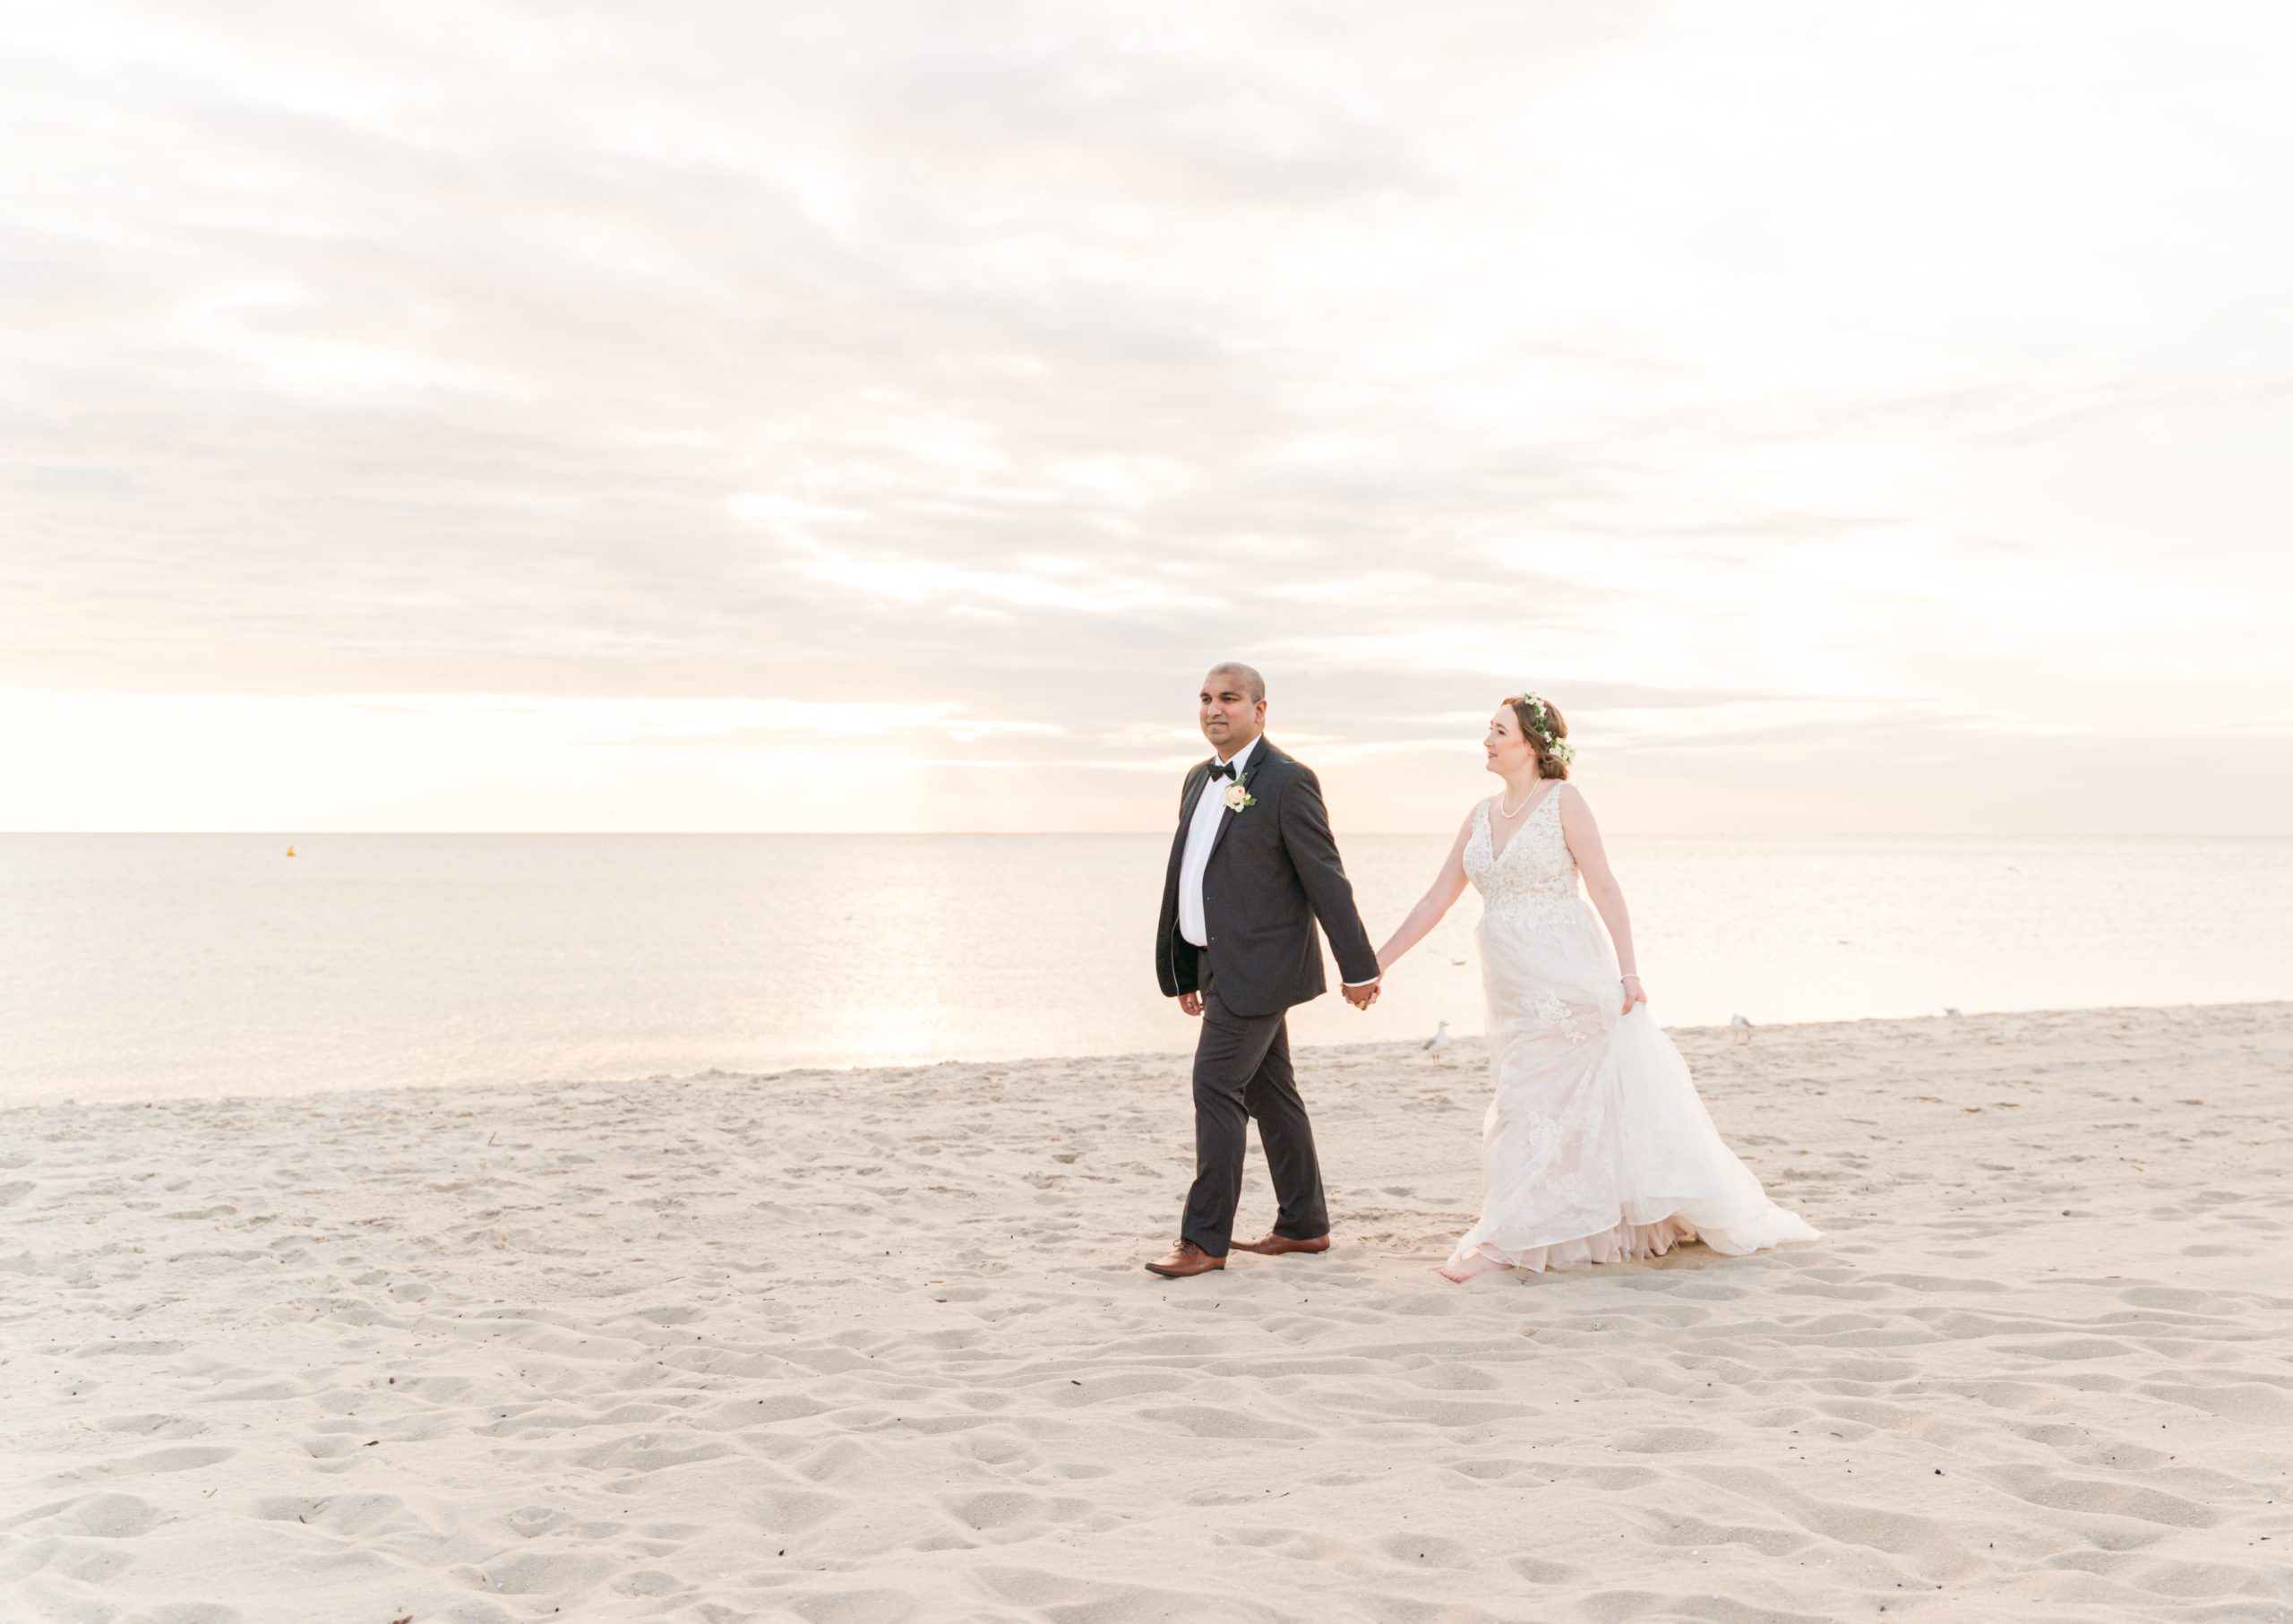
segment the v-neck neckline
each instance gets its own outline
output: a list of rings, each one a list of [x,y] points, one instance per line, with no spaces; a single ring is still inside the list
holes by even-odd
[[[1501,795],[1484,804],[1484,825],[1490,843],[1492,863],[1500,861],[1524,832],[1529,823],[1542,810],[1544,804],[1558,794],[1559,783],[1556,779],[1552,788],[1549,789],[1532,805],[1517,816],[1511,832],[1502,846],[1497,845],[1495,838],[1493,804],[1501,803]]]

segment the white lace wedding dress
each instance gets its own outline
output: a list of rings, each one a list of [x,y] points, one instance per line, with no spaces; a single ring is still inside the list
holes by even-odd
[[[1721,1253],[1740,1254],[1784,1242],[1818,1240],[1821,1232],[1771,1202],[1757,1179],[1723,1143],[1696,1090],[1684,1059],[1643,1004],[1622,1015],[1622,987],[1604,927],[1580,891],[1577,870],[1562,833],[1559,784],[1547,791],[1500,853],[1493,847],[1488,801],[1476,808],[1462,864],[1486,905],[1479,928],[1495,1096],[1485,1116],[1481,1218],[1458,1242],[1446,1267],[1461,1276],[1499,1266],[1535,1270],[1660,1255],[1696,1238]]]

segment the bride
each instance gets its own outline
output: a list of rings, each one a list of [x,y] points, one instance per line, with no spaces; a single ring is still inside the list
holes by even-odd
[[[1722,1142],[1678,1050],[1649,1014],[1621,889],[1610,869],[1589,805],[1566,776],[1576,752],[1559,709],[1526,691],[1499,704],[1484,741],[1487,768],[1505,786],[1469,813],[1433,885],[1377,956],[1384,973],[1431,931],[1471,882],[1485,899],[1479,928],[1495,1096],[1484,1118],[1483,1199],[1480,1220],[1457,1243],[1441,1274],[1458,1283],[1495,1267],[1537,1270],[1660,1255],[1689,1240],[1730,1255],[1820,1237],[1820,1232],[1768,1199],[1758,1179]],[[1593,906],[1578,891],[1581,872]]]

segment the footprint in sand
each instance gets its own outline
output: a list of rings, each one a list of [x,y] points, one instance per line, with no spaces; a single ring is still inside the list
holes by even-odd
[[[154,1452],[54,1475],[46,1482],[60,1486],[100,1478],[166,1474],[186,1471],[219,1463],[239,1454],[238,1448],[227,1447],[185,1446]]]
[[[298,1523],[350,1538],[388,1525],[396,1533],[410,1526],[429,1532],[429,1525],[408,1508],[404,1501],[396,1495],[376,1493],[313,1497],[269,1497],[255,1503],[253,1515],[262,1520]]]
[[[1657,1544],[1676,1548],[1705,1549],[1733,1543],[1745,1545],[1768,1558],[1780,1558],[1808,1548],[1815,1542],[1808,1534],[1790,1529],[1714,1523],[1672,1511],[1650,1511],[1640,1514],[1648,1538]]]
[[[104,1418],[90,1423],[99,1431],[130,1433],[146,1436],[176,1438],[196,1436],[208,1431],[208,1423],[160,1412]]]
[[[2138,1390],[2147,1396],[2244,1424],[2274,1428],[2293,1427],[2293,1397],[2280,1388],[2258,1381],[2229,1381],[2215,1387],[2160,1382],[2143,1385]]]
[[[1666,1454],[1703,1452],[1720,1448],[1728,1441],[1717,1433],[1692,1427],[1675,1426],[1654,1428],[1619,1433],[1609,1440],[1620,1451],[1630,1453]]]
[[[1500,1482],[1524,1472],[1532,1470],[1536,1464],[1526,1460],[1512,1458],[1490,1458],[1452,1463],[1449,1469],[1469,1479],[1481,1482]]]
[[[905,1592],[883,1589],[794,1593],[778,1603],[811,1624],[904,1624],[919,1615],[917,1602]]]
[[[601,1554],[528,1551],[480,1564],[468,1564],[449,1570],[454,1579],[488,1594],[542,1596],[577,1596],[597,1586],[622,1568],[621,1560]]]
[[[1090,1502],[1078,1499],[1053,1499],[1013,1490],[942,1496],[940,1501],[942,1510],[969,1530],[1001,1540],[1027,1539],[1056,1525],[1112,1521],[1095,1516]]]
[[[1576,1576],[1577,1569],[1571,1564],[1538,1558],[1523,1556],[1509,1559],[1506,1564],[1516,1575],[1534,1584],[1548,1585],[1558,1585],[1567,1583]]]
[[[1317,1436],[1307,1429],[1241,1411],[1199,1405],[1146,1408],[1136,1413],[1140,1419],[1163,1424],[1190,1436],[1216,1439],[1304,1439]]]
[[[2,1526],[56,1535],[78,1535],[107,1539],[133,1539],[174,1518],[167,1513],[133,1495],[116,1492],[99,1492],[34,1508],[13,1518]]]
[[[2219,1524],[2221,1515],[2203,1504],[2143,1485],[2057,1476],[2034,1467],[1997,1467],[1986,1474],[1989,1481],[2006,1492],[2032,1504],[2061,1510],[2108,1514],[2177,1528],[2207,1528]]]
[[[650,1568],[641,1569],[622,1576],[612,1582],[611,1588],[623,1594],[640,1597],[657,1597],[677,1594],[691,1588],[685,1582],[666,1572]]]
[[[739,1506],[743,1517],[768,1533],[784,1537],[812,1527],[846,1509],[849,1502],[841,1496],[811,1491],[793,1489],[769,1489],[743,1498]]]
[[[1456,1541],[1435,1535],[1402,1534],[1388,1536],[1378,1542],[1376,1548],[1387,1560],[1404,1567],[1461,1569],[1476,1566],[1481,1559],[1470,1548]]]

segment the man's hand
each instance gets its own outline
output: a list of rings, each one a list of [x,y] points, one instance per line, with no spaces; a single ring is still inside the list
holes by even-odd
[[[1200,993],[1197,992],[1187,992],[1179,995],[1179,1004],[1183,1012],[1189,1017],[1198,1017],[1202,1014],[1204,1006]]]
[[[1378,981],[1356,985],[1349,985],[1342,987],[1342,992],[1346,1001],[1358,1010],[1367,1010],[1378,999],[1381,984]]]

